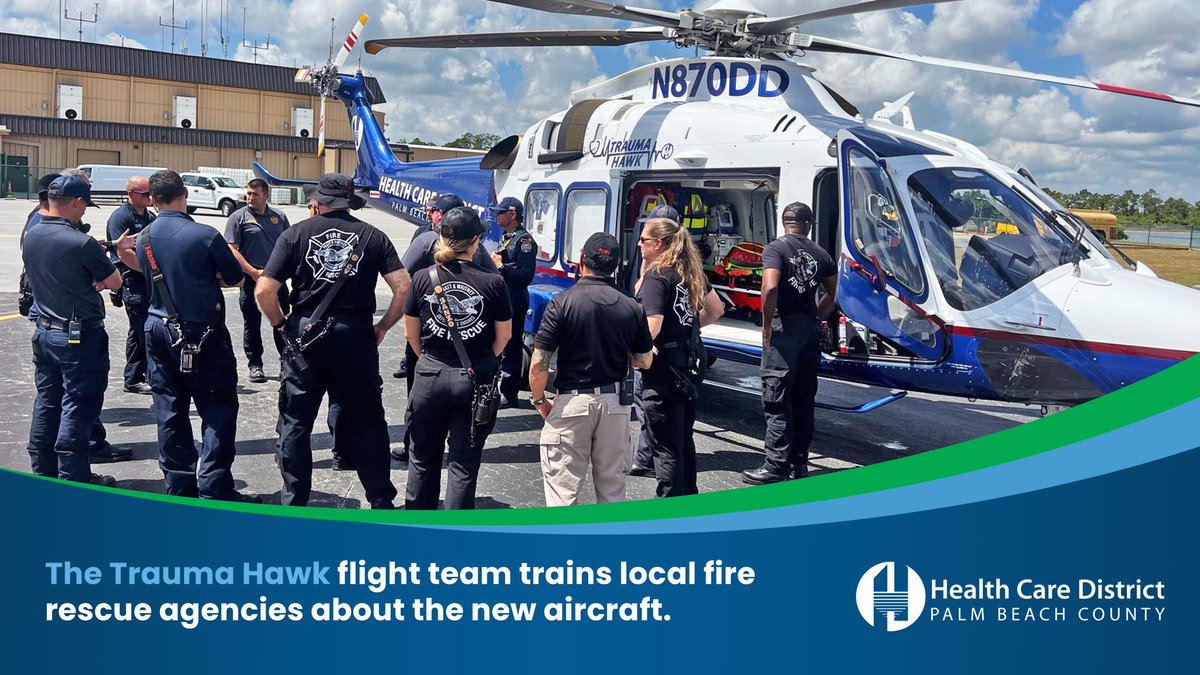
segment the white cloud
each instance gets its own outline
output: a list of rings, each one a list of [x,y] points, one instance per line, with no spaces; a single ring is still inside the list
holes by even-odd
[[[1194,178],[1200,157],[1200,110],[1153,101],[869,57],[811,53],[802,62],[818,68],[818,76],[869,114],[909,91],[917,92],[911,104],[918,126],[952,134],[981,147],[1001,161],[1026,164],[1043,183],[1069,192],[1085,187],[1102,193],[1155,188],[1163,195],[1200,200],[1200,184]],[[891,10],[805,24],[801,30],[885,49],[1031,70],[1200,99],[1200,17],[1186,0],[1087,0],[1072,8],[1035,0],[993,0],[936,4],[927,22],[911,10]],[[638,66],[658,56],[690,55],[668,47],[634,44],[601,57],[584,48],[453,50],[387,50],[373,57],[356,50],[343,70],[352,71],[359,65],[378,79],[388,101],[384,105],[391,135],[445,142],[464,132],[520,133],[544,116],[565,108],[571,91],[615,74],[616,65]],[[329,0],[319,3],[264,0],[247,11],[247,39],[263,41],[269,32],[272,48],[258,54],[258,61],[289,66],[325,63],[330,49],[330,18],[336,18],[335,49],[361,11],[372,17],[362,38],[573,28],[616,28],[627,24],[603,19],[546,13],[476,0]],[[84,38],[119,44],[121,36],[155,50],[164,40],[158,19],[170,19],[170,0],[105,0],[100,9],[100,24]],[[57,3],[40,0],[0,0],[0,31],[58,36]],[[176,34],[177,43],[186,38],[190,54],[200,54],[202,2],[176,3],[176,21],[190,26]],[[783,16],[844,4],[847,0],[754,0],[769,15]],[[251,61],[252,51],[242,46],[242,19],[239,7],[225,23],[232,57]],[[208,0],[208,56],[222,56],[218,30],[220,1]],[[643,0],[635,5],[668,8],[692,5],[681,0]],[[90,13],[90,4],[72,0],[71,10]],[[64,37],[72,35],[73,24],[63,23]],[[1051,35],[1035,30],[1053,25]]]

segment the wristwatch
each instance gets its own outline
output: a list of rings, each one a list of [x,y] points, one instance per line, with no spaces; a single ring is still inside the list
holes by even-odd
[[[544,395],[540,398],[536,399],[531,399],[531,404],[536,407],[540,406],[546,403],[548,401]]]

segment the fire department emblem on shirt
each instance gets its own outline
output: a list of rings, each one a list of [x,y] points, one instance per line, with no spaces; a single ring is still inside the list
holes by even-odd
[[[791,260],[794,269],[792,276],[791,283],[796,290],[803,292],[815,287],[817,274],[819,266],[814,257],[805,250],[799,250]]]
[[[315,280],[334,281],[341,273],[343,268],[349,261],[359,238],[357,234],[331,229],[310,238],[307,253],[305,257],[306,262],[312,270]],[[349,273],[350,277],[357,273],[360,260],[355,262]]]
[[[458,329],[464,333],[464,337],[473,336],[477,332],[472,330],[482,317],[482,313],[484,297],[474,288],[466,283],[458,281],[447,281],[442,284],[442,290],[449,306],[452,318]],[[435,323],[444,330],[449,327],[435,292],[424,295],[424,300],[429,303],[432,317]]]
[[[681,283],[676,286],[676,295],[674,305],[674,309],[678,320],[681,326],[690,327],[692,323],[694,315],[690,302],[690,296],[689,292],[684,284]]]

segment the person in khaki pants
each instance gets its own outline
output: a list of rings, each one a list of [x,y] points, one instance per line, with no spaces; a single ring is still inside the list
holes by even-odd
[[[629,432],[630,406],[621,404],[619,393],[630,363],[639,370],[650,367],[653,347],[644,311],[636,301],[618,290],[612,277],[618,262],[619,244],[614,236],[596,232],[585,243],[578,263],[582,277],[575,286],[557,295],[546,308],[534,345],[529,377],[533,405],[545,421],[540,440],[546,506],[567,506],[576,504],[580,485],[590,466],[598,503],[624,501],[632,451]],[[556,383],[558,395],[551,401],[545,395],[551,357],[558,351]]]

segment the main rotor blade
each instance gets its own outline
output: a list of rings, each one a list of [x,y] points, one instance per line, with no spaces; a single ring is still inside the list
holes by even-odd
[[[652,9],[629,7],[591,0],[492,0],[498,3],[554,13],[570,14],[634,21],[669,27],[676,27],[680,24],[678,13]]]
[[[361,14],[356,24],[347,37],[333,63],[335,71],[339,70],[346,60],[350,52],[357,42],[361,33],[369,19],[366,14]]]
[[[376,54],[386,48],[396,47],[417,48],[440,48],[533,47],[568,46],[621,46],[637,42],[668,40],[657,27],[625,30],[569,30],[529,31],[518,33],[488,33],[409,37],[372,40],[365,43],[365,51],[370,54]]]
[[[1056,84],[1067,86],[1158,100],[1196,107],[1200,107],[1200,100],[1186,98],[1082,80],[1035,73],[1019,70],[990,66],[968,62],[895,52],[875,48],[827,38],[814,37],[808,50],[815,51],[867,55],[889,58],[911,62]]]
[[[747,30],[752,33],[769,35],[783,32],[790,28],[812,21],[861,13],[894,9],[903,7],[959,1],[957,0],[870,0],[870,1],[834,7],[818,11],[795,15],[788,17],[771,17],[751,18],[747,20]]]
[[[312,71],[310,68],[304,67],[306,68],[299,68],[294,77],[294,82],[307,82],[311,81]]]

